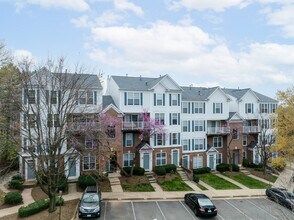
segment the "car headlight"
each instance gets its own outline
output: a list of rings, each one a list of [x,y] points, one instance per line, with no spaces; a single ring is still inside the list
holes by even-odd
[[[94,212],[99,212],[100,210],[99,204],[96,208],[95,206]]]
[[[84,207],[80,206],[79,210],[82,212],[86,212],[85,211]]]

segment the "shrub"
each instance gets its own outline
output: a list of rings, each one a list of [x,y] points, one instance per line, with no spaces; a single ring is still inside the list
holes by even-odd
[[[19,208],[18,213],[19,217],[26,217],[35,214],[48,208],[49,206],[49,199],[44,200],[43,198],[42,200],[38,200],[33,203],[32,203],[27,206],[23,206]],[[59,197],[57,197],[56,201],[56,205],[59,206],[64,204],[64,202],[63,198]]]
[[[130,175],[131,171],[131,168],[133,167],[129,166],[127,167],[123,167],[123,169],[126,173]],[[125,173],[121,172],[122,175],[125,175],[123,174]]]
[[[144,168],[135,166],[133,169],[133,175],[137,175],[140,176],[144,175],[145,171],[145,170]],[[128,166],[130,167],[125,167],[123,168],[126,173],[130,175],[131,173],[132,167]]]
[[[286,167],[286,163],[284,158],[280,157],[279,157],[272,159],[272,167],[277,170],[280,171],[281,171]]]
[[[87,174],[83,174],[79,176],[78,180],[78,184],[80,188],[84,189],[88,186],[96,186],[96,184],[97,176],[95,175]]]
[[[64,175],[61,177],[60,178],[58,182],[58,191],[60,191],[60,190],[64,192],[65,191],[68,189],[68,183],[67,179],[65,175]]]
[[[13,176],[12,176],[11,180],[16,180],[23,181],[23,178],[18,174]]]
[[[166,174],[166,170],[164,166],[155,166],[154,172],[158,175],[161,176]]]
[[[243,159],[242,164],[243,167],[249,167],[249,160],[247,159]]]
[[[199,183],[200,178],[195,174],[193,176],[193,181],[197,183]]]
[[[229,165],[230,164],[222,163],[220,165],[219,163],[216,167],[216,170],[222,173],[226,171],[229,171],[230,170]]]
[[[201,168],[193,169],[193,174],[201,174],[208,173],[212,170],[208,167],[205,167]]]
[[[23,182],[22,180],[14,179],[12,179],[8,184],[9,188],[14,189],[22,190],[24,189]]]
[[[166,164],[168,165],[164,165],[166,172],[167,173],[173,173],[171,172],[175,173],[177,168],[176,165],[172,164]]]
[[[17,204],[22,203],[23,199],[21,194],[18,192],[10,192],[6,194],[4,198],[4,203],[6,204],[10,204],[14,205]]]
[[[240,169],[238,165],[234,164],[232,164],[232,171],[237,172],[239,172]]]

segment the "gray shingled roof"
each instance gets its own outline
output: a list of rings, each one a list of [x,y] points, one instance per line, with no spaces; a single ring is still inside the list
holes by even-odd
[[[79,80],[82,85],[82,87],[89,88],[97,88],[102,89],[102,86],[99,78],[98,75],[94,74],[86,74],[68,73],[61,73],[67,76],[65,77],[75,77]]]
[[[124,90],[135,91],[147,91],[149,90],[159,82],[164,76],[158,77],[159,78],[140,77],[121,76],[112,76],[112,78],[116,83],[120,89]]]
[[[240,99],[250,90],[249,88],[243,89],[229,89],[223,88],[223,91],[228,94],[238,99]],[[271,98],[261,94],[252,90],[254,94],[258,97],[261,102],[277,102],[277,100]]]
[[[278,101],[272,98],[266,96],[254,91],[254,92],[258,98],[259,98],[261,102],[278,102]]]
[[[114,104],[112,105],[116,106],[114,101],[112,97],[113,96],[107,95],[103,95],[102,98],[102,103],[103,109],[110,105],[110,104]]]
[[[182,96],[182,100],[185,101],[204,101],[218,88],[216,87],[211,88],[197,87],[180,87],[183,89]]]

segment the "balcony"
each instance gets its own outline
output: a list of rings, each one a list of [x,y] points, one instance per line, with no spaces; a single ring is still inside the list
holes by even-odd
[[[207,130],[207,135],[226,135],[230,133],[230,127],[208,127]]]
[[[243,126],[243,133],[258,133],[259,131],[259,130],[258,126]]]
[[[99,128],[99,123],[97,122],[69,122],[67,127],[69,131],[83,131],[91,129],[92,130],[98,130]]]
[[[126,122],[124,121],[122,125],[122,129],[125,130],[138,130],[143,129],[143,123],[144,125],[143,121],[136,121]]]

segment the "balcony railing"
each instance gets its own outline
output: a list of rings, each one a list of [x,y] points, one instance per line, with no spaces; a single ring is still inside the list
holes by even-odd
[[[123,127],[122,125],[123,130],[135,130],[142,129],[144,124],[143,125],[143,121],[134,121],[130,122],[123,122]]]
[[[258,133],[259,129],[258,130],[258,126],[243,126],[243,133]]]
[[[230,128],[228,127],[208,127],[207,130],[207,134],[210,135],[215,135],[220,134],[218,135],[225,134],[223,135],[228,134],[230,133]]]
[[[68,123],[68,130],[75,131],[79,131],[93,129],[91,130],[95,129],[95,130],[99,129],[99,123],[97,122],[72,122]]]

